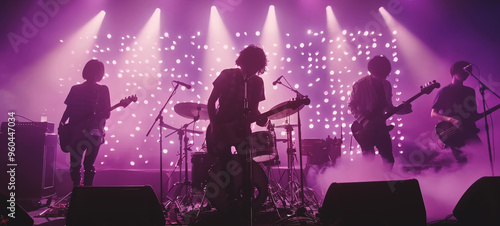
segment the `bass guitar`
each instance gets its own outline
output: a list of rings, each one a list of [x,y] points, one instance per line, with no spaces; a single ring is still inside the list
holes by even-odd
[[[461,121],[455,126],[454,124],[448,121],[440,121],[435,127],[435,131],[439,138],[445,145],[454,147],[458,147],[463,146],[466,139],[472,134],[476,134],[479,132],[478,130],[474,131],[466,131],[463,127]],[[488,115],[500,108],[500,104],[484,112],[479,114],[475,117],[473,119],[474,122],[479,120]]]
[[[421,91],[409,99],[405,101],[385,114],[384,114],[383,118],[384,122],[393,115],[399,111],[404,107],[412,102],[424,94],[429,94],[435,89],[440,88],[440,83],[433,81],[428,83],[420,87]],[[367,128],[357,121],[354,121],[351,126],[351,130],[354,137],[359,144],[367,144],[370,134]],[[388,131],[392,130],[394,128],[393,124],[388,126],[384,124],[381,129],[384,129]]]
[[[80,123],[76,124],[72,124],[70,123],[61,125],[60,124],[58,128],[59,144],[63,152],[68,153],[69,149],[65,147],[71,144],[75,137],[85,131],[88,133],[93,134],[93,130],[99,130],[95,133],[102,138],[100,139],[102,140],[104,136],[104,124],[96,121],[97,115],[105,113],[101,112]],[[126,108],[129,104],[138,100],[137,96],[133,95],[122,99],[120,102],[114,105],[104,112],[107,113],[112,111],[119,107],[123,107]]]

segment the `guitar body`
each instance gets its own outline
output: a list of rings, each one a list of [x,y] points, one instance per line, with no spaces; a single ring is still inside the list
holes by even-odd
[[[229,145],[239,144],[237,143],[243,142],[246,134],[250,135],[251,131],[245,131],[245,127],[241,121],[235,121],[228,123],[219,123],[214,127],[211,122],[207,128],[206,134],[207,150],[209,154],[217,156],[222,153],[216,153],[216,151]]]
[[[270,116],[281,112],[288,109],[296,109],[303,104],[307,105],[311,101],[307,98],[291,101],[289,101],[282,105],[252,118],[247,122],[243,119],[239,120],[235,120],[230,122],[218,123],[214,126],[212,123],[208,126],[206,134],[207,150],[208,153],[216,156],[223,153],[216,153],[216,150],[225,147],[229,145],[233,145],[238,144],[244,141],[247,136],[251,135],[250,124],[256,121],[264,118],[265,119]]]
[[[89,138],[89,136],[93,138],[96,144],[100,144],[104,143],[104,138],[105,134],[104,132],[105,120],[97,114],[80,123],[76,123],[60,124],[58,128],[59,144],[63,152],[69,153],[68,145],[71,145],[83,139]],[[108,111],[108,113],[119,107],[126,107],[132,102],[137,101],[137,96],[133,95],[123,99],[117,104],[111,107]]]
[[[466,131],[460,124],[457,128],[453,123],[446,121],[441,121],[436,125],[435,130],[438,137],[445,145],[452,147],[460,147],[464,146],[466,141],[472,137],[473,137],[479,132],[477,129],[473,131]]]
[[[74,136],[72,130],[73,130],[72,126],[68,124],[63,124],[65,125],[60,125],[58,128],[59,143],[62,151],[66,153],[69,153],[69,149],[65,148],[72,143],[71,142],[71,141]]]
[[[354,137],[357,142],[362,146],[366,146],[373,145],[374,143],[373,139],[374,135],[374,134],[378,133],[391,131],[394,127],[395,126],[390,125],[388,126],[382,123],[377,124],[373,124],[367,128],[365,128],[362,124],[355,120],[351,126],[351,130]]]
[[[435,131],[439,138],[445,145],[453,147],[461,147],[465,145],[465,141],[477,135],[480,131],[476,128],[472,129],[472,131],[469,131],[463,128],[462,123],[458,124],[458,127],[447,121],[441,121],[435,126]],[[484,112],[480,114],[475,118],[474,117],[474,122],[479,120],[492,113],[500,108],[500,104],[499,104]]]
[[[93,117],[81,123],[69,123],[64,125],[60,125],[58,129],[59,140],[61,149],[63,152],[68,153],[70,149],[66,147],[76,144],[75,143],[85,139],[93,138],[91,141],[96,145],[104,143],[105,132],[104,132],[105,120],[95,120]]]
[[[374,144],[373,138],[376,133],[385,132],[391,131],[394,127],[393,125],[385,125],[385,120],[392,116],[422,95],[431,93],[435,89],[439,88],[440,84],[435,81],[427,83],[426,85],[420,87],[421,91],[409,99],[388,112],[380,119],[375,120],[371,120],[365,127],[357,121],[354,121],[351,126],[351,130],[354,137],[358,143],[362,146],[370,146]]]

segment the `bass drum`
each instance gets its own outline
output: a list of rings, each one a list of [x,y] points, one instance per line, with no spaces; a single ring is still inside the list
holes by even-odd
[[[236,154],[231,156],[231,158],[228,162],[223,164],[219,161],[215,164],[209,172],[206,185],[206,195],[213,207],[215,207],[220,213],[228,213],[234,206],[230,204],[230,202],[227,197],[231,197],[231,191],[238,191],[236,195],[232,195],[232,197],[236,197],[236,207],[242,207],[243,199],[242,201],[243,171],[242,164],[244,160],[242,156]],[[252,206],[254,211],[262,207],[268,196],[268,179],[262,167],[256,162],[252,161],[252,179],[253,193]]]

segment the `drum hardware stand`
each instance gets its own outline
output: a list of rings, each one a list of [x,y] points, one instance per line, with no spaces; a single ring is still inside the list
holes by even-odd
[[[296,195],[295,197],[295,193],[297,186],[297,181],[294,180],[295,168],[294,164],[294,160],[296,160],[296,151],[294,147],[293,146],[293,141],[292,137],[293,127],[290,125],[287,126],[285,126],[287,137],[287,148],[288,164],[287,171],[288,181],[287,185],[289,189],[290,199],[290,204],[299,202],[298,201]]]
[[[163,154],[163,130],[162,126],[164,123],[162,114],[164,109],[171,99],[176,92],[180,84],[178,83],[177,83],[174,89],[165,103],[158,113],[158,114],[146,135],[147,138],[150,134],[157,121],[159,121],[159,132],[160,156],[159,161],[160,159],[160,174],[159,172],[160,180],[159,184],[160,186],[160,200],[159,200],[162,205],[163,211],[165,211],[163,204],[163,162],[162,158]]]
[[[180,163],[179,172],[179,178],[181,181],[182,175],[182,161],[185,160],[184,168],[185,166],[184,175],[184,181],[175,183],[167,192],[165,195],[166,197],[174,187],[177,187],[174,193],[173,197],[174,197],[173,201],[177,200],[181,193],[183,188],[185,188],[185,196],[181,200],[180,204],[184,204],[194,206],[192,202],[192,196],[191,192],[190,187],[192,187],[192,183],[188,179],[188,150],[191,151],[191,150],[188,144],[189,139],[186,134],[187,132],[187,127],[192,124],[199,120],[199,116],[197,116],[189,123],[184,125],[180,128],[168,134],[165,138],[175,133],[179,134],[179,158],[178,163]],[[169,202],[165,205],[167,206],[171,204],[173,200],[169,200]],[[184,156],[182,155],[184,150]],[[184,149],[183,146],[183,141],[184,143]]]
[[[299,146],[299,150],[300,178],[300,190],[301,202],[298,206],[297,204],[296,213],[290,216],[291,217],[301,216],[305,216],[306,212],[304,197],[304,178],[303,174],[302,151],[302,139],[301,128],[300,111],[300,107],[298,107],[297,112],[298,132]],[[287,88],[293,92],[296,93],[296,100],[301,100],[303,101],[305,105],[309,105],[310,101],[308,97],[302,94],[298,91],[293,88],[288,82],[285,77],[282,78],[286,81],[287,85],[283,84],[282,82],[278,80],[278,83],[282,85],[286,88]],[[282,221],[285,220],[284,218]]]
[[[269,197],[273,205],[273,207],[277,214],[280,219],[282,219],[282,217],[279,211],[277,203],[277,201],[279,198],[283,205],[283,207],[285,207],[288,200],[286,200],[286,195],[283,195],[283,189],[278,182],[276,182],[274,178],[271,175],[271,167],[269,166],[267,167],[268,175],[268,182],[269,180],[268,187],[268,191]]]
[[[206,185],[205,183],[205,185],[203,185],[203,195],[201,200],[199,209],[194,219],[194,223],[196,223],[198,221],[199,215],[201,212],[203,208],[203,204],[205,200],[207,197],[207,184],[205,180]],[[212,171],[212,170],[215,165],[215,164],[216,163],[212,164],[208,171]]]
[[[268,161],[267,169],[268,185],[268,191],[269,197],[276,212],[279,218],[282,219],[282,218],[277,205],[277,198],[275,197],[275,193],[280,193],[282,192],[282,188],[274,179],[271,175],[271,163],[275,158],[279,158],[278,154],[276,157]],[[272,140],[274,148],[277,148],[276,140],[276,136],[273,123],[269,122],[267,128],[268,132],[273,136]],[[286,202],[282,198],[281,194],[278,194],[278,198],[281,199],[284,207]],[[266,163],[260,163],[262,167],[262,168],[266,167]],[[273,188],[278,191],[274,192],[273,193]]]

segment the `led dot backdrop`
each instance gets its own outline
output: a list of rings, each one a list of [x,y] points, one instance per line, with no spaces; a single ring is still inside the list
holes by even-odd
[[[41,5],[33,4],[29,10],[22,10],[20,5],[12,9],[19,16],[1,30],[26,38],[15,45],[8,39],[3,42],[5,49],[2,67],[4,82],[2,100],[9,104],[1,109],[14,110],[36,121],[43,114],[49,115],[49,121],[57,123],[64,109],[63,101],[71,86],[83,82],[80,75],[84,64],[90,59],[95,58],[105,62],[106,75],[102,82],[110,88],[112,105],[131,95],[137,95],[138,101],[123,109],[119,108],[112,113],[106,128],[106,143],[102,147],[96,165],[103,168],[157,168],[159,156],[159,127],[156,123],[150,136],[146,136],[158,113],[174,90],[174,80],[190,84],[192,89],[180,86],[162,113],[166,124],[178,128],[191,121],[174,112],[175,104],[189,102],[206,104],[214,80],[223,69],[233,67],[238,52],[250,44],[261,46],[266,52],[270,61],[264,75],[266,100],[260,103],[261,113],[295,97],[295,93],[280,85],[271,85],[281,75],[281,80],[311,99],[311,104],[301,109],[302,139],[343,137],[342,151],[343,158],[354,160],[360,153],[359,147],[351,136],[349,127],[354,120],[347,107],[353,83],[367,73],[366,65],[371,57],[383,54],[391,60],[393,70],[388,79],[392,84],[394,106],[418,92],[421,84],[434,80],[446,85],[449,81],[448,68],[452,61],[469,58],[481,67],[497,58],[487,54],[480,61],[467,55],[474,48],[457,41],[452,42],[444,40],[433,42],[443,36],[454,37],[451,31],[460,32],[463,26],[444,19],[459,17],[450,12],[438,11],[446,8],[445,2],[435,4],[434,8],[429,8],[429,3],[378,1],[360,2],[299,1],[292,3],[257,1],[253,4],[243,1],[194,1],[189,4],[179,1],[155,1],[149,4],[125,0],[122,5],[104,1],[92,1],[88,3],[74,2],[58,3],[57,10],[53,7],[50,15]],[[393,116],[387,122],[396,126],[391,133],[395,155],[401,155],[409,151],[407,144],[420,139],[420,135],[432,131],[433,121],[428,117],[434,94],[415,101],[413,116]],[[171,168],[178,160],[179,136],[175,133],[163,139],[163,155],[166,166]],[[418,20],[431,24],[433,18],[411,17],[405,15],[421,15],[431,9],[443,14],[443,20],[450,32],[443,28],[414,26]],[[191,151],[203,151],[204,134],[188,134]],[[483,40],[485,45],[491,43],[491,32],[478,26],[484,36],[480,39],[474,39],[473,33],[460,40]],[[272,121],[276,125],[297,124],[297,113],[290,117]],[[201,120],[187,127],[204,133],[209,121]],[[286,158],[286,144],[279,143],[278,149],[283,165]],[[31,36],[23,35],[26,20],[35,26]],[[276,128],[277,139],[286,139],[285,129]],[[487,71],[485,76],[494,87],[496,78]],[[298,149],[298,128],[294,127],[294,145]],[[399,22],[411,25],[415,35]],[[164,128],[163,135],[169,135],[173,130]],[[385,15],[379,11],[380,6],[389,12]],[[436,142],[434,137],[424,141],[428,143]],[[489,45],[492,52],[499,46]],[[427,40],[427,44],[420,43],[419,38]],[[485,24],[478,20],[469,24]],[[266,130],[255,126],[254,131]]]

